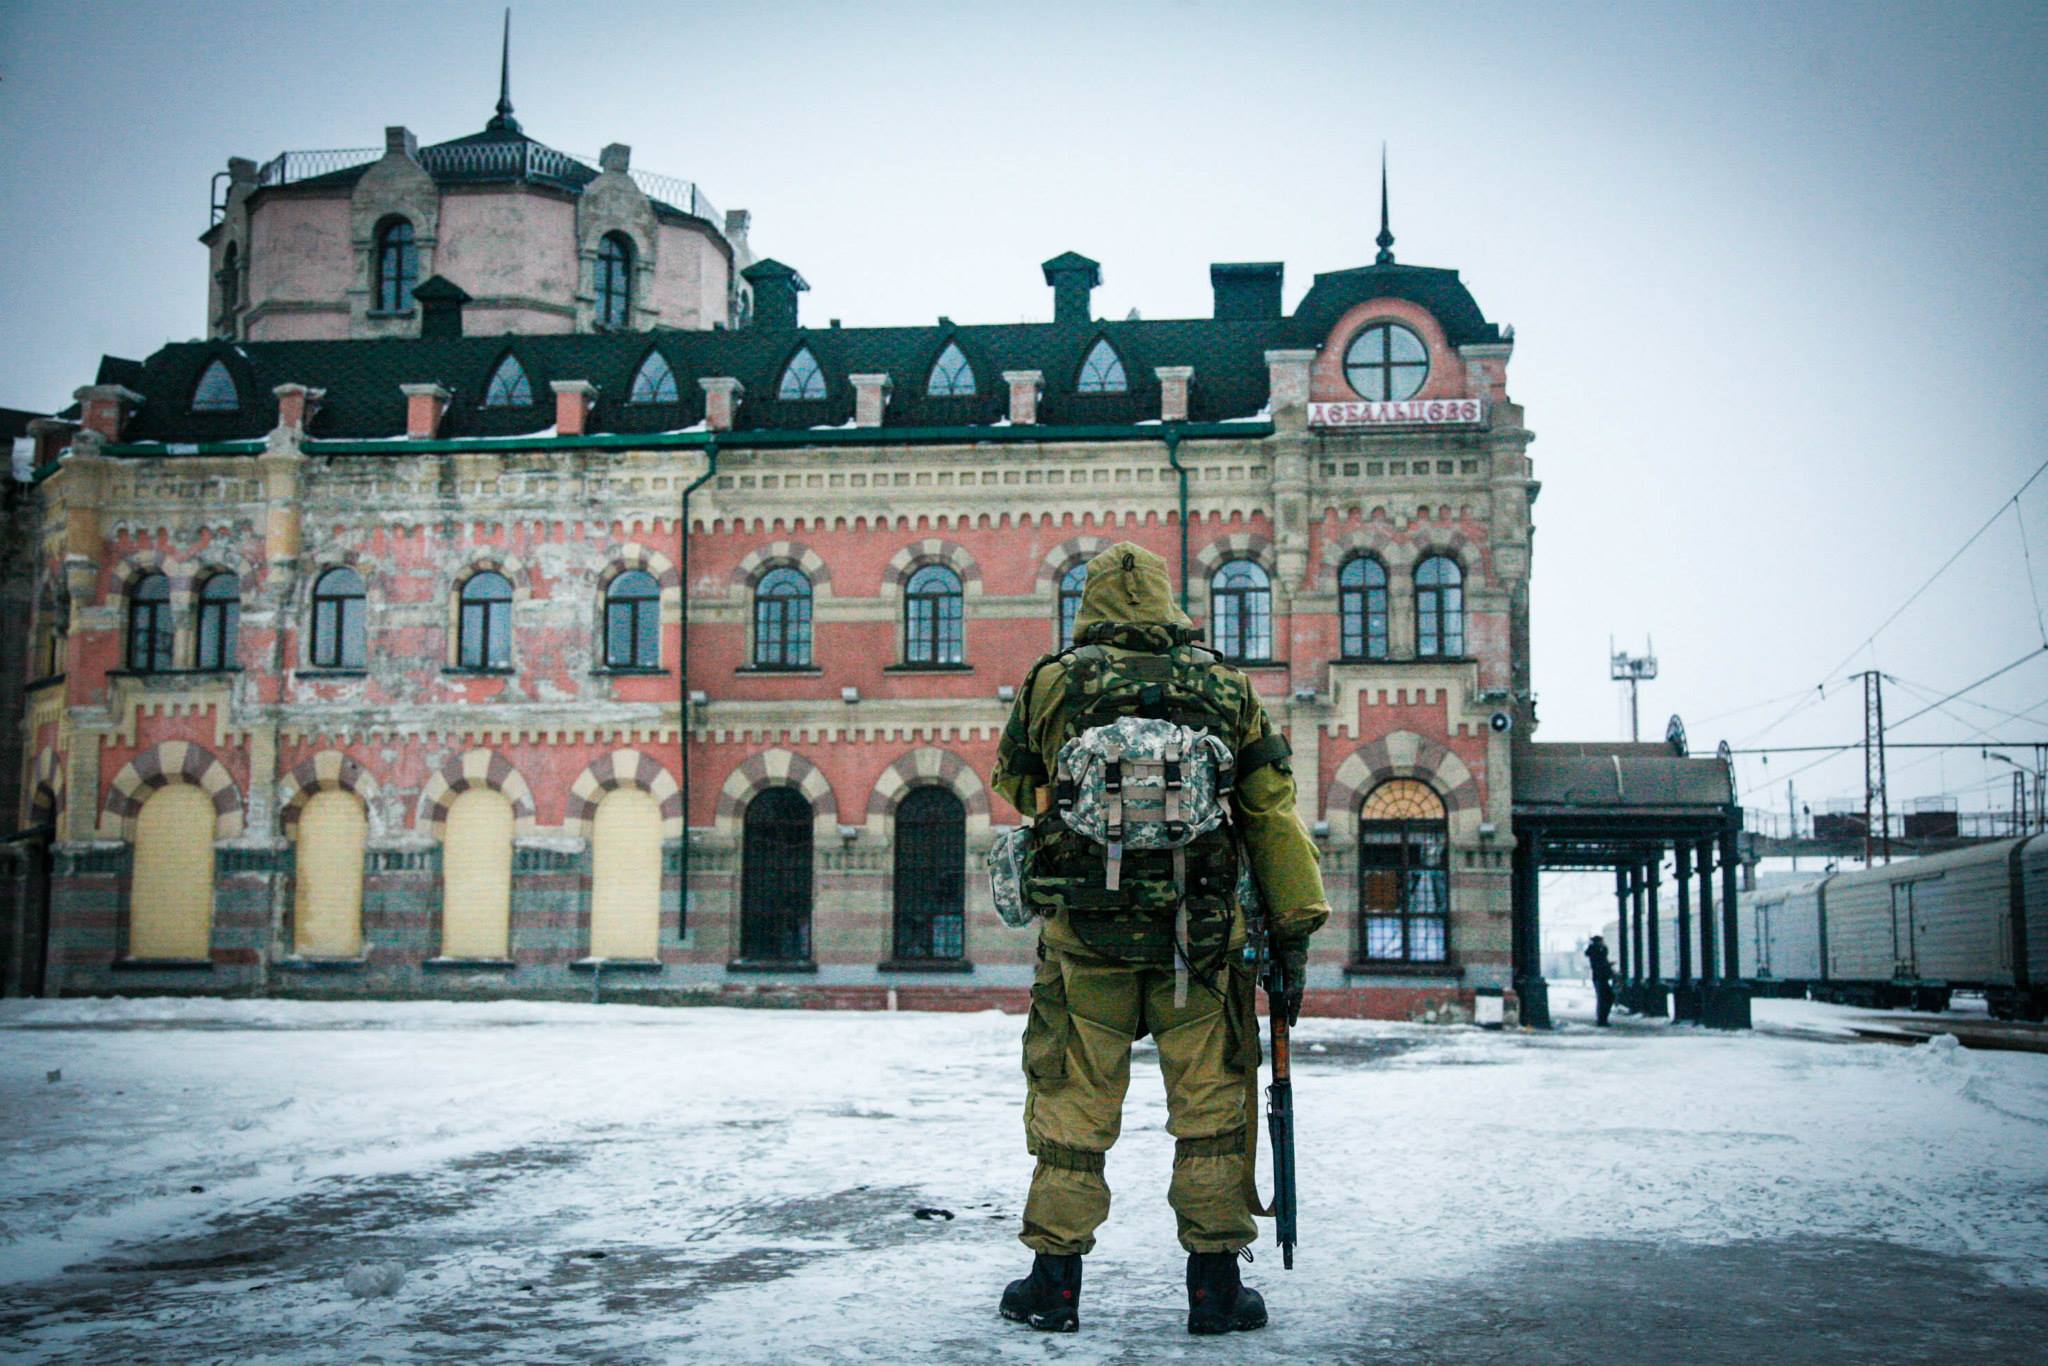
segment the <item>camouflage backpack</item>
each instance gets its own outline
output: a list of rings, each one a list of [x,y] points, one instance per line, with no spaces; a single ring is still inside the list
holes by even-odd
[[[1041,817],[1032,830],[1024,860],[1021,901],[1036,915],[1065,911],[1075,934],[1097,951],[1120,960],[1165,964],[1180,954],[1200,965],[1215,961],[1226,947],[1241,859],[1226,805],[1237,765],[1232,757],[1236,726],[1248,696],[1248,683],[1179,627],[1104,623],[1085,632],[1083,642],[1062,656],[1067,670],[1058,713],[1062,741],[1051,778],[1057,821]],[[1109,644],[1147,653],[1114,653]]]

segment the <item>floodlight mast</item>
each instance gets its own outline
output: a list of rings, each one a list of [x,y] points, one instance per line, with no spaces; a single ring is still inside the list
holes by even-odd
[[[1615,681],[1627,683],[1629,691],[1631,742],[1640,742],[1638,692],[1641,682],[1655,679],[1658,675],[1658,662],[1654,654],[1654,642],[1646,637],[1646,650],[1641,656],[1615,650],[1610,636],[1610,677]]]

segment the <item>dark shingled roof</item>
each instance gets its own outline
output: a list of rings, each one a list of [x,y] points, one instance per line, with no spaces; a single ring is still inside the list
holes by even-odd
[[[1007,416],[1005,371],[1036,370],[1044,374],[1040,421],[1050,425],[1123,425],[1157,419],[1161,404],[1155,366],[1193,366],[1189,420],[1207,422],[1256,416],[1267,403],[1266,349],[1320,344],[1341,312],[1368,298],[1389,296],[1412,300],[1438,316],[1454,344],[1500,339],[1453,271],[1380,266],[1322,275],[1292,317],[957,325],[868,328],[782,328],[758,325],[740,330],[244,343],[211,341],[169,344],[118,381],[146,395],[126,434],[127,441],[201,442],[260,438],[277,423],[273,387],[290,381],[327,390],[307,435],[318,438],[378,438],[405,433],[404,383],[438,382],[453,394],[441,434],[448,437],[515,436],[548,430],[555,420],[550,380],[588,380],[600,389],[588,430],[597,433],[651,433],[694,427],[705,415],[700,378],[731,375],[745,385],[736,425],[744,431],[847,425],[854,413],[851,373],[889,373],[894,386],[883,429],[993,424]],[[1107,340],[1123,360],[1130,391],[1122,394],[1082,394],[1075,387],[1084,358],[1098,338]],[[634,375],[651,350],[660,350],[675,374],[680,401],[671,405],[629,403]],[[775,397],[781,373],[801,346],[810,348],[826,378],[826,398],[788,402]],[[508,351],[526,370],[535,403],[527,407],[487,409],[481,405],[492,374]],[[926,391],[931,368],[949,343],[957,344],[973,368],[977,392],[967,397],[931,397]],[[226,366],[242,397],[239,412],[194,413],[189,402],[202,373],[215,358]]]

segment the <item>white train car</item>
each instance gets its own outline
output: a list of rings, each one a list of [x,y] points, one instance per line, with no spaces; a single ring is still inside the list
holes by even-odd
[[[1954,989],[1983,990],[1995,1014],[2040,1019],[2048,1009],[2048,835],[2006,840],[1830,877],[1812,886],[1822,974],[1811,988],[1816,997],[1861,1004],[1944,1009]],[[1803,919],[1795,896],[1788,897],[1784,913],[1772,912],[1774,934]]]
[[[1738,918],[1741,976],[1760,985],[1773,984],[1784,994],[1800,994],[1823,977],[1820,922],[1822,893],[1827,880],[1819,879],[1808,882],[1770,888],[1739,899]]]

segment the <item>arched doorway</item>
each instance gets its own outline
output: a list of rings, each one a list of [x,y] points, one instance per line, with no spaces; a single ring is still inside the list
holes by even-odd
[[[294,952],[303,957],[348,958],[362,952],[362,895],[367,822],[363,804],[353,792],[329,788],[313,795],[301,812],[297,824],[294,901]]]
[[[176,783],[158,789],[147,798],[136,818],[131,884],[128,956],[140,959],[204,960],[209,957],[214,895],[214,853],[215,811],[211,794],[193,783]]]
[[[592,886],[589,954],[596,958],[652,960],[658,957],[662,853],[662,823],[658,802],[645,790],[620,787],[604,795],[592,820]]]
[[[811,953],[812,871],[812,808],[798,789],[775,786],[759,793],[749,804],[743,820],[742,883],[740,959],[757,962],[809,962]]]
[[[897,960],[956,960],[964,958],[965,808],[960,798],[947,788],[928,786],[913,789],[898,806],[895,824],[893,957]]]

